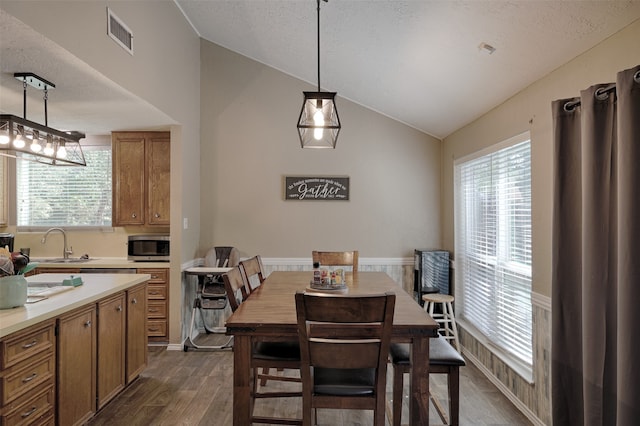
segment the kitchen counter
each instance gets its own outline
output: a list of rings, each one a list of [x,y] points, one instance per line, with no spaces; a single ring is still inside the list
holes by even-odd
[[[136,262],[128,260],[125,258],[102,258],[90,259],[85,262],[59,263],[57,262],[46,262],[46,259],[34,257],[30,261],[38,264],[38,267],[55,268],[79,269],[88,268],[106,269],[113,268],[170,268],[170,262]]]
[[[74,274],[82,278],[84,284],[73,289],[52,295],[43,300],[17,308],[0,310],[0,338],[21,330],[45,320],[56,317],[64,313],[96,301],[149,280],[152,277],[148,274]],[[59,282],[70,277],[67,273],[53,274],[48,273],[27,277],[27,281],[31,283],[42,283]],[[104,266],[105,268],[122,267],[120,262],[119,266]],[[59,265],[64,268],[70,265]]]

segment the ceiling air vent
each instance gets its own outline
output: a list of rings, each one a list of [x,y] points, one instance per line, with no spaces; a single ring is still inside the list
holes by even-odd
[[[133,36],[131,30],[107,7],[108,23],[108,35],[119,45],[129,53],[133,56]]]

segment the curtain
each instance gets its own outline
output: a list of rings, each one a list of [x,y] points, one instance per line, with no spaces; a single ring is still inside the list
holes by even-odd
[[[640,66],[618,73],[616,83],[596,85],[581,92],[580,98],[563,99],[552,102],[554,131],[554,190],[552,264],[552,411],[553,425],[638,425],[640,421]]]

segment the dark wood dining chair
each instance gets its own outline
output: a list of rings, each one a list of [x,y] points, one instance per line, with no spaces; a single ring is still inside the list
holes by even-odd
[[[311,425],[312,410],[320,408],[374,410],[374,425],[383,426],[385,421],[385,397],[387,362],[395,302],[395,293],[356,296],[297,292],[295,297],[301,358],[301,374],[303,386],[303,425]]]
[[[235,312],[243,301],[249,296],[249,292],[241,270],[240,266],[235,266],[230,270],[223,274],[222,277],[228,302],[233,312]]]
[[[299,344],[296,340],[291,342],[283,341],[262,341],[255,344],[252,352],[251,367],[254,372],[252,395],[253,399],[268,398],[301,397],[301,390],[287,391],[264,391],[268,380],[284,382],[301,382],[301,377],[295,376],[268,374],[271,368],[281,371],[288,369],[300,370],[300,359]],[[234,313],[250,294],[248,281],[240,265],[223,274],[223,281],[231,309]],[[284,418],[278,418],[252,415],[252,423],[285,424],[293,425],[302,423],[300,419]]]
[[[459,368],[466,365],[464,358],[446,339],[441,337],[430,339],[429,354],[429,374],[446,374],[447,378],[449,415],[447,420],[446,411],[438,399],[431,394],[430,399],[444,424],[454,426],[459,426]],[[403,383],[403,373],[410,373],[410,344],[392,343],[390,347],[390,356],[393,367],[393,391],[392,414],[388,416],[392,425],[397,426],[401,425]]]
[[[248,284],[249,291],[252,292],[260,285],[263,283],[266,278],[266,276],[262,262],[261,257],[257,255],[253,257],[239,262],[243,274],[245,279]]]
[[[328,266],[350,266],[354,273],[358,271],[359,253],[358,251],[313,251],[312,252],[312,263],[319,263],[321,267]]]

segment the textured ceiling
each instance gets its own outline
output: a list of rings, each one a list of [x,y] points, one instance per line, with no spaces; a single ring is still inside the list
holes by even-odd
[[[330,0],[321,4],[321,80],[323,90],[337,91],[338,95],[441,138],[478,117],[535,81],[616,32],[640,17],[640,1],[436,1]],[[134,96],[13,17],[0,9],[0,112],[22,116],[22,84],[13,78],[13,72],[33,72],[55,83],[57,87],[49,94],[49,125],[64,130],[80,130],[90,134],[107,134],[112,130],[147,128],[173,123],[171,119],[144,101]],[[312,0],[174,0],[201,37],[313,84],[317,85],[316,32],[316,2]],[[30,90],[27,119],[43,123],[42,92]],[[497,48],[493,55],[478,47],[484,42]]]
[[[329,0],[321,3],[321,83],[323,90],[336,91],[341,96],[391,117],[432,135],[442,138],[496,106],[527,86],[616,32],[640,17],[640,1],[442,1]],[[313,84],[317,86],[316,0],[176,0],[201,37]],[[493,55],[479,47],[482,42],[497,48]]]

